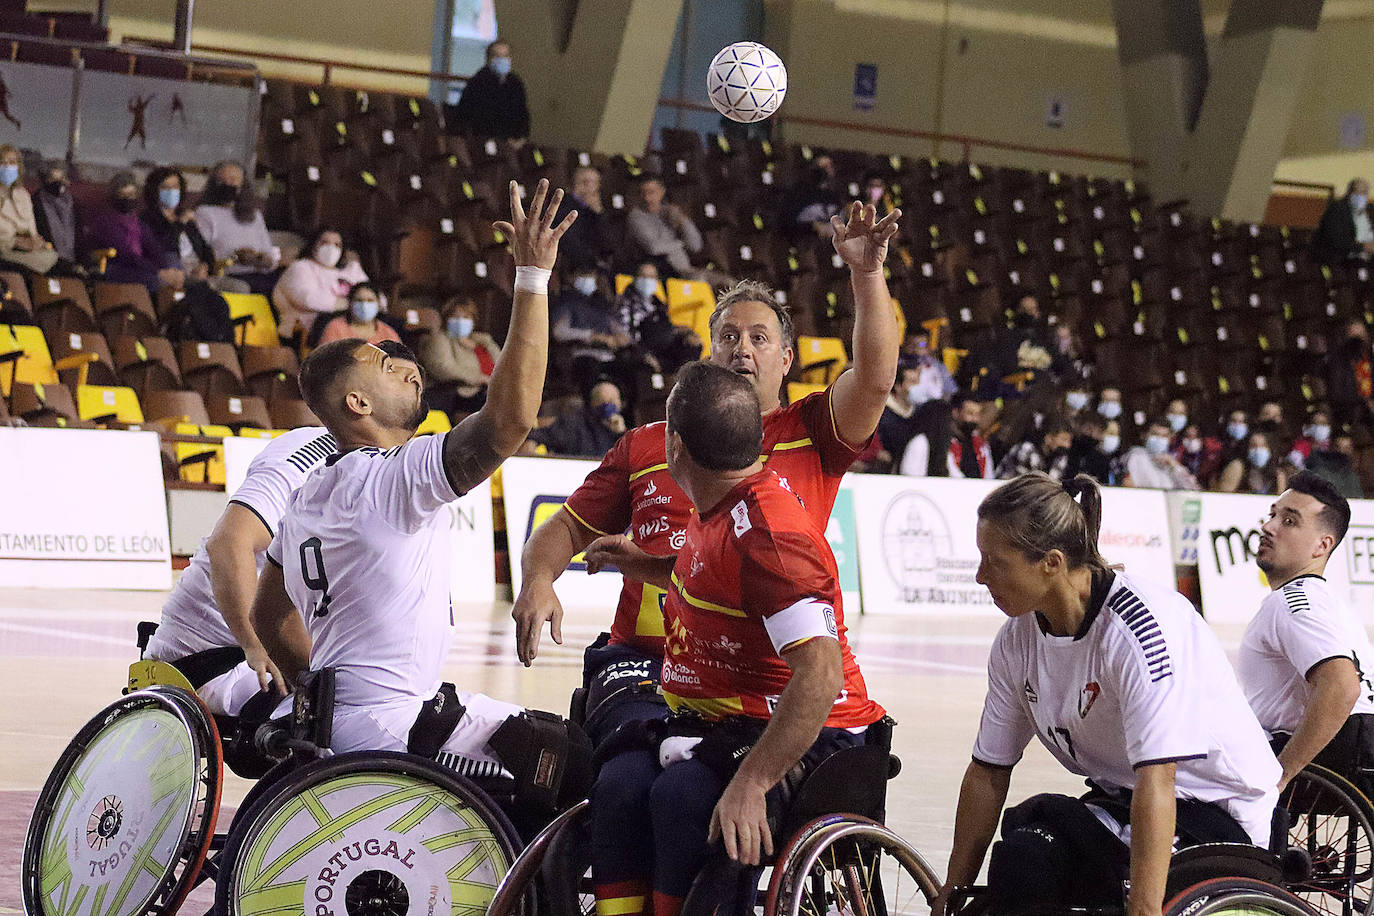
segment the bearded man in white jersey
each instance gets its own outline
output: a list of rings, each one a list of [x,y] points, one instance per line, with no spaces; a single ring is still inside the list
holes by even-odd
[[[427,412],[421,373],[412,363],[394,357],[395,345],[380,347],[354,339],[320,346],[303,364],[300,379],[305,400],[337,440],[338,452],[298,490],[271,544],[253,608],[253,624],[266,649],[287,680],[296,683],[305,671],[334,668],[336,679],[332,750],[339,753],[358,750],[405,750],[441,759],[463,772],[480,775],[507,770],[519,784],[530,760],[513,759],[508,750],[534,747],[549,728],[571,741],[562,721],[532,720],[521,707],[441,685],[440,674],[451,640],[449,504],[490,476],[522,443],[536,420],[542,394],[548,337],[547,282],[556,259],[558,240],[576,218],[575,211],[555,227],[552,222],[563,194],[541,180],[525,216],[514,181],[511,185],[511,221],[495,224],[512,240],[516,266],[513,311],[506,343],[494,369],[484,407],[443,436],[411,437]]]
[[[1370,683],[1374,652],[1362,621],[1332,590],[1324,577],[1327,562],[1346,533],[1352,512],[1347,501],[1329,482],[1307,470],[1294,476],[1275,503],[1263,525],[1256,560],[1272,587],[1243,636],[1238,655],[1238,674],[1250,705],[1270,736],[1283,770],[1280,788],[1312,761],[1344,775],[1367,792],[1371,786],[1360,770],[1374,765],[1374,684]]]

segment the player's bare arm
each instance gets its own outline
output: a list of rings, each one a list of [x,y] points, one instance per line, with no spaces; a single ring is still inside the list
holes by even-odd
[[[856,445],[866,442],[875,431],[895,379],[900,343],[891,297],[883,272],[889,241],[896,233],[901,212],[895,209],[879,221],[874,205],[863,205],[856,201],[850,206],[847,222],[839,216],[832,217],[834,249],[849,266],[855,302],[855,321],[852,344],[853,363],[834,385],[832,408],[837,431],[846,442]]]
[[[1176,763],[1144,765],[1137,769],[1137,783],[1132,797],[1131,812],[1130,875],[1131,889],[1127,904],[1127,916],[1160,916],[1164,899],[1166,880],[1175,835],[1176,807],[1175,785]]]
[[[843,661],[839,641],[828,637],[815,637],[783,650],[781,654],[793,672],[760,739],[745,758],[714,809],[710,827],[710,838],[722,837],[728,856],[746,865],[758,864],[761,855],[771,855],[773,851],[767,816],[765,796],[816,741],[844,684]]]
[[[286,685],[280,671],[272,661],[252,625],[251,612],[258,579],[256,556],[267,548],[271,540],[271,533],[255,513],[241,505],[230,503],[206,542],[206,551],[210,561],[209,575],[215,602],[231,632],[244,652],[246,661],[257,675],[261,689],[266,690],[274,683],[278,692],[285,696]]]
[[[671,588],[671,574],[676,561],[676,555],[656,556],[649,554],[624,535],[612,535],[597,538],[586,549],[585,558],[588,574],[594,574],[608,567],[616,567],[629,579],[640,581],[667,590]]]
[[[271,659],[290,685],[298,683],[300,675],[309,668],[311,639],[297,610],[287,595],[283,572],[275,563],[268,562],[259,580],[251,612],[253,627]]]
[[[452,484],[461,494],[486,479],[522,445],[536,421],[542,397],[549,334],[548,317],[547,274],[555,265],[559,240],[576,219],[577,211],[571,211],[556,227],[553,223],[563,196],[561,188],[549,195],[549,181],[541,179],[530,201],[530,213],[526,216],[515,181],[510,183],[511,221],[498,221],[494,227],[511,239],[517,274],[512,316],[504,348],[493,369],[485,405],[447,434],[443,459]],[[519,276],[522,267],[543,271],[543,292],[531,291],[540,285],[534,281],[527,285]]]
[[[953,845],[948,866],[946,882],[932,908],[932,916],[943,916],[949,893],[956,887],[971,885],[975,881],[994,836],[1008,795],[1012,772],[1012,767],[994,767],[972,760],[967,768],[961,785],[955,821]]]
[[[1359,674],[1351,658],[1340,657],[1329,659],[1320,663],[1307,673],[1306,678],[1311,690],[1301,723],[1278,756],[1282,768],[1281,789],[1317,755],[1338,733],[1350,715],[1360,693]]]
[[[512,616],[516,624],[517,654],[520,661],[528,667],[537,656],[543,625],[548,621],[552,639],[557,644],[562,645],[561,624],[564,611],[553,587],[554,582],[575,556],[591,543],[596,534],[576,520],[565,508],[557,513],[533,532],[526,543],[521,556],[522,584],[512,609]]]

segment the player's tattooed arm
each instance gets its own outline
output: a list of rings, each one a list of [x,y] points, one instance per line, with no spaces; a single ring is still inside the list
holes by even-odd
[[[443,462],[451,484],[457,493],[464,494],[488,478],[511,453],[498,447],[497,435],[490,422],[479,413],[468,417],[446,435],[443,453]]]
[[[299,614],[286,593],[282,569],[271,561],[265,565],[259,581],[251,616],[253,627],[272,661],[292,687],[297,684],[300,674],[308,669],[312,642]]]

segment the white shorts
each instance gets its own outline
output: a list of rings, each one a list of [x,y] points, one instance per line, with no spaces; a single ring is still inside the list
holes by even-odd
[[[214,715],[237,716],[249,699],[260,691],[260,685],[256,674],[246,661],[238,664],[227,672],[208,681],[198,689],[197,693]]]
[[[383,706],[340,706],[335,709],[331,752],[338,753],[366,750],[406,751],[409,734],[425,701],[411,698],[404,701]],[[479,693],[458,692],[458,698],[465,708],[465,713],[440,751],[475,761],[499,766],[500,762],[488,746],[489,739],[507,719],[524,712],[524,707],[501,701]],[[289,700],[276,710],[279,716],[290,712]]]

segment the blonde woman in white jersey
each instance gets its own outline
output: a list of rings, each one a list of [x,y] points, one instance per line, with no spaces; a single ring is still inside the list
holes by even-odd
[[[1109,568],[1096,549],[1102,502],[1096,482],[1084,474],[1062,485],[1039,472],[1021,476],[992,492],[978,508],[977,542],[982,556],[977,578],[1008,618],[990,650],[988,691],[977,740],[961,787],[945,892],[974,883],[1001,816],[1014,766],[1035,736],[1067,770],[1088,778],[1093,790],[1082,798],[1042,794],[1006,811],[988,871],[989,914],[1014,914],[1031,905],[1106,906],[1120,903],[1123,879],[1131,880],[1126,916],[1160,916],[1172,848],[1205,842],[1268,844],[1280,770],[1219,644],[1185,598],[1170,588]]]
[[[1369,781],[1359,771],[1374,764],[1374,684],[1370,684],[1374,653],[1362,621],[1332,591],[1324,577],[1327,562],[1347,531],[1351,514],[1349,504],[1329,482],[1307,470],[1296,475],[1272,506],[1262,529],[1256,562],[1273,587],[1243,635],[1238,656],[1238,672],[1249,702],[1276,749],[1283,773],[1281,787],[1313,760],[1345,776],[1368,793]]]

